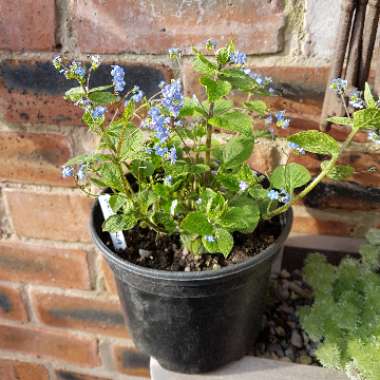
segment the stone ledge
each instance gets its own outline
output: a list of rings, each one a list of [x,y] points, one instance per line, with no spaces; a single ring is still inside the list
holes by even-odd
[[[152,380],[349,380],[344,374],[335,371],[313,366],[302,365],[247,356],[239,361],[232,363],[221,369],[206,374],[194,375],[189,375],[172,372],[162,368],[156,360],[152,358],[150,363],[151,377]]]

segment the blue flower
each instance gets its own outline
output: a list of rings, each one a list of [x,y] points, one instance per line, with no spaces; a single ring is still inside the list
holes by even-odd
[[[81,77],[84,77],[86,72],[84,68],[83,67],[79,65],[79,66],[76,67],[74,73],[75,71],[75,74]]]
[[[271,190],[267,193],[268,198],[272,200],[278,200],[280,196],[280,193],[277,191],[273,189]]]
[[[299,154],[304,155],[305,155],[306,152],[305,152],[304,148],[301,147],[297,144],[293,142],[288,142],[288,144],[289,148],[290,148],[299,152]]]
[[[164,180],[164,184],[168,186],[172,185],[172,181],[173,179],[171,175],[169,175],[165,177]]]
[[[103,117],[106,111],[106,107],[101,106],[97,106],[92,112],[91,114],[94,119],[100,118]]]
[[[139,86],[134,86],[133,90],[132,90],[134,94],[132,95],[131,99],[136,103],[140,102],[142,99],[144,95],[143,91],[142,90],[141,91]]]
[[[159,145],[155,145],[154,150],[155,148],[155,152],[158,156],[163,157],[168,153],[168,149],[167,147],[163,147]]]
[[[62,177],[65,178],[73,176],[74,172],[74,171],[73,167],[69,166],[64,166],[62,169]]]
[[[168,109],[168,110],[172,116],[177,117],[184,104],[184,98],[182,92],[182,88],[180,80],[174,80],[169,84],[165,85],[162,90],[162,96],[161,103],[164,107]]]
[[[174,164],[176,162],[177,158],[176,148],[173,146],[169,151],[169,159],[171,164]]]
[[[230,54],[230,62],[234,63],[235,64],[243,65],[246,63],[247,59],[247,57],[245,53],[238,51],[235,52]]]
[[[247,190],[249,186],[248,185],[245,181],[240,181],[239,186],[240,190],[243,191]]]
[[[111,76],[112,74],[113,79],[113,83],[115,91],[116,92],[121,92],[124,90],[126,83],[124,79],[125,79],[125,72],[123,68],[118,65],[112,65]]]
[[[334,90],[337,94],[338,95],[343,95],[347,87],[348,81],[341,78],[335,78],[337,79],[333,79],[330,84],[330,88]]]
[[[211,235],[206,235],[205,238],[206,241],[212,243],[210,242],[215,242],[215,237]]]
[[[362,92],[356,89],[352,91],[350,95],[349,105],[356,109],[361,109],[365,107],[365,104],[363,99],[362,98]]]
[[[78,180],[82,181],[85,180],[86,176],[86,165],[82,164],[79,167],[77,174]]]
[[[281,202],[285,203],[286,204],[290,202],[291,198],[290,194],[283,189],[282,188],[280,195],[281,193],[281,199],[280,197]]]
[[[286,118],[285,117],[285,111],[279,111],[275,113],[275,117],[277,121],[276,124],[279,128],[280,127],[284,129],[286,129],[288,128],[290,123],[290,119]]]

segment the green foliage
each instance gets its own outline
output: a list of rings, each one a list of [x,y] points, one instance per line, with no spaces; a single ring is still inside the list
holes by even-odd
[[[272,173],[270,179],[272,186],[276,189],[285,189],[288,193],[292,193],[295,189],[303,186],[311,180],[311,176],[308,170],[303,166],[299,164],[295,163],[291,163],[287,165],[281,165],[276,168]]]
[[[80,189],[92,196],[107,188],[110,194],[110,206],[114,213],[103,225],[104,230],[111,232],[130,229],[136,226],[150,228],[160,234],[178,234],[184,247],[193,254],[220,253],[227,257],[233,248],[235,232],[251,233],[261,221],[283,213],[302,196],[306,195],[325,175],[341,180],[352,174],[352,167],[335,164],[339,155],[349,144],[349,139],[341,145],[328,135],[319,131],[304,131],[288,137],[295,154],[314,153],[329,156],[330,160],[322,163],[322,174],[313,180],[307,168],[295,163],[281,165],[269,173],[261,175],[253,171],[247,163],[261,138],[275,139],[277,128],[287,128],[289,122],[283,111],[275,112],[266,105],[263,97],[272,94],[271,79],[251,71],[246,65],[246,55],[236,50],[235,43],[231,42],[217,50],[209,43],[205,51],[193,49],[193,68],[199,74],[203,95],[184,97],[179,79],[164,84],[156,94],[147,99],[137,86],[124,90],[125,81],[123,69],[115,65],[112,70],[113,84],[91,88],[91,75],[99,65],[98,58],[90,56],[91,64],[76,62],[64,63],[61,58],[54,58],[54,65],[68,79],[77,81],[77,86],[67,91],[64,97],[83,110],[82,120],[99,142],[93,153],[79,155],[68,161],[65,173],[73,174]],[[331,121],[351,128],[353,132],[363,129],[379,129],[380,113],[377,102],[367,86],[364,92],[366,108],[344,118],[332,118]],[[377,265],[372,248],[363,247],[363,259],[373,268]],[[174,61],[180,56],[173,50],[169,55]]]
[[[329,155],[335,156],[339,154],[340,147],[334,138],[323,132],[311,130],[297,133],[289,137],[288,140],[298,145],[308,152],[320,154]]]
[[[345,371],[352,379],[365,380],[380,380],[380,367],[379,363],[380,353],[380,275],[377,271],[380,267],[380,230],[373,229],[367,233],[367,242],[360,247],[361,261],[348,258],[344,259],[338,267],[328,264],[324,256],[317,254],[310,255],[307,259],[304,271],[304,277],[314,290],[314,302],[312,306],[305,307],[300,310],[300,318],[303,326],[312,339],[320,343],[315,355],[324,366]]]
[[[348,165],[336,165],[327,171],[327,177],[337,181],[342,181],[347,179],[352,176],[354,172],[354,168],[352,166]],[[330,161],[322,161],[321,166],[322,170],[327,170],[326,168]]]

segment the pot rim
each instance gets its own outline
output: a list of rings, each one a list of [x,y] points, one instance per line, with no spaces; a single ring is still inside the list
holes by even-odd
[[[158,270],[145,267],[134,264],[118,256],[118,254],[106,246],[96,231],[95,220],[95,214],[99,205],[97,199],[93,205],[91,212],[90,229],[92,238],[96,245],[107,260],[120,267],[127,272],[133,272],[146,278],[158,280],[177,281],[181,282],[198,281],[217,279],[236,275],[266,260],[278,252],[283,245],[289,234],[293,220],[293,211],[290,207],[285,213],[280,215],[280,221],[282,225],[282,230],[278,238],[271,244],[258,254],[241,263],[227,266],[214,271],[195,271],[191,272]]]

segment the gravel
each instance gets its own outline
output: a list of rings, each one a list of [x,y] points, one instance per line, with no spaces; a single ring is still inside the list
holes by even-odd
[[[312,292],[308,285],[303,281],[301,272],[298,269],[290,273],[286,270],[282,270],[278,277],[272,280],[271,285],[269,302],[263,318],[263,329],[256,342],[252,351],[255,356],[292,362],[309,365],[319,365],[314,355],[316,344],[312,342],[307,333],[302,330],[297,314],[297,309],[302,306],[309,305],[312,303]]]

